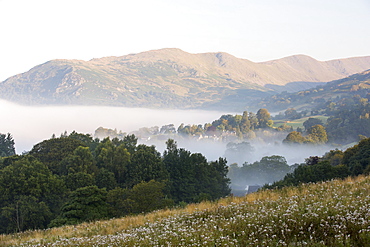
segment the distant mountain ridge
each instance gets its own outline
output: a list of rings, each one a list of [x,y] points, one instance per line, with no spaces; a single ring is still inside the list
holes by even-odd
[[[283,86],[287,84],[297,83],[295,90],[299,90],[306,83],[319,83],[343,78],[370,68],[370,56],[334,60],[323,62],[318,61],[308,56],[298,55],[261,63],[257,63],[244,59],[237,58],[227,53],[209,53],[191,54],[175,48],[150,51],[118,57],[108,57],[93,59],[89,61],[75,60],[53,60],[37,66],[27,72],[13,76],[0,83],[0,98],[23,104],[59,104],[106,105],[155,108],[159,107],[172,108],[210,108],[214,106],[227,108],[234,107],[227,102],[228,98],[238,97],[247,104],[252,99],[273,94],[276,86]]]

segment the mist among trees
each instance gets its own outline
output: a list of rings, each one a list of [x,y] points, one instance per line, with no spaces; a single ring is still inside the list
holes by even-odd
[[[227,114],[211,122],[202,124],[167,124],[160,127],[143,127],[136,131],[128,133],[101,127],[96,132],[101,138],[96,138],[89,134],[74,132],[61,134],[35,144],[31,150],[19,155],[15,154],[15,142],[11,134],[0,134],[0,215],[1,223],[0,232],[6,233],[64,225],[135,214],[207,200],[216,200],[231,193],[243,195],[247,185],[257,185],[272,188],[369,173],[368,159],[367,155],[369,147],[369,105],[366,99],[356,97],[351,100],[345,100],[323,104],[311,112],[288,109],[282,114],[271,116],[267,109],[262,108],[256,113],[245,111],[241,114]],[[329,145],[340,145],[360,140],[359,144],[344,151],[335,148],[321,155],[307,155],[304,151],[317,149],[322,151],[329,150]],[[207,159],[206,153],[178,147],[180,142],[188,142],[190,147],[199,146],[219,157],[213,159]],[[307,160],[293,164],[288,162],[289,153],[294,153]],[[164,148],[160,150],[149,142],[162,143]],[[224,145],[221,149],[214,148],[215,142]],[[286,156],[282,154],[284,149],[289,151]]]

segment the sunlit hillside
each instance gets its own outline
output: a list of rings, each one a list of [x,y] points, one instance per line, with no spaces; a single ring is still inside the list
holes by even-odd
[[[187,109],[191,108],[240,110],[252,105],[249,100],[260,100],[275,93],[265,85],[283,86],[287,84],[294,84],[296,91],[313,87],[317,84],[343,78],[352,74],[362,72],[370,67],[370,57],[358,57],[321,62],[305,55],[297,55],[262,63],[257,63],[244,59],[238,58],[226,53],[209,53],[191,54],[175,48],[150,51],[118,57],[105,57],[88,61],[76,60],[53,60],[37,66],[24,73],[13,76],[0,83],[0,98],[18,103],[38,105],[47,104],[78,105],[108,105],[132,107],[138,107]]]
[[[288,187],[281,190],[268,190],[250,194],[243,198],[235,197],[226,198],[216,202],[205,202],[171,210],[162,210],[144,215],[135,216],[50,229],[39,231],[31,231],[18,234],[0,236],[1,246],[367,246],[370,242],[370,177],[361,176],[357,178],[349,178],[345,180],[336,180],[315,184],[305,184],[298,187]]]
[[[357,73],[345,78],[329,82],[325,84],[296,92],[290,93],[286,91],[261,100],[261,101],[255,103],[261,107],[266,107],[273,111],[278,111],[292,107],[296,109],[302,109],[311,110],[316,108],[326,102],[334,103],[343,105],[343,99],[349,100],[352,98],[361,97],[365,98],[369,94],[370,86],[370,70],[367,70],[360,73]]]

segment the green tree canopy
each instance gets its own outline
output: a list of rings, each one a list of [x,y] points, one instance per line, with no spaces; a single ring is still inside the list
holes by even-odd
[[[343,155],[342,163],[346,165],[350,169],[351,173],[351,175],[357,175],[361,174],[365,172],[370,173],[370,138],[369,138],[362,140],[356,145],[346,150]]]
[[[133,133],[132,135],[128,135],[123,138],[123,144],[126,149],[127,149],[130,154],[134,153],[136,149],[137,144],[137,140],[138,140],[136,136]]]
[[[305,142],[306,138],[302,136],[302,134],[301,133],[296,131],[292,131],[292,133],[291,131],[283,141],[283,143],[290,144],[301,144]]]
[[[89,186],[80,188],[71,193],[68,200],[64,205],[61,210],[61,214],[57,218],[52,221],[50,225],[51,227],[64,225],[67,224],[77,224],[82,222],[91,221],[99,219],[103,219],[108,217],[108,205],[106,202],[107,193],[105,189],[100,189],[96,186]]]
[[[52,174],[48,167],[31,156],[21,157],[12,164],[7,166],[0,171],[0,204],[8,202],[13,202],[16,196],[21,195],[30,196],[47,201],[48,203],[53,204],[59,201],[64,192],[65,187],[63,181],[56,176]]]
[[[128,166],[131,161],[131,155],[128,151],[126,147],[127,145],[122,141],[115,144],[107,138],[103,142],[98,145],[95,151],[95,155],[98,168],[103,168],[115,174],[116,181],[120,186],[124,186],[128,177]],[[133,146],[130,146],[133,153],[135,153],[136,147],[136,143],[135,145],[132,143]],[[135,138],[131,138],[132,140],[136,140]]]
[[[228,169],[227,162],[225,158],[219,158],[218,160],[210,162],[208,168],[209,166],[209,183],[208,188],[212,188],[209,191],[209,196],[210,194],[212,200],[215,200],[221,197],[224,197],[229,195],[231,191],[230,188],[230,180],[227,175],[228,173]]]
[[[303,121],[303,125],[306,131],[315,125],[322,125],[322,126],[324,125],[322,121],[323,120],[321,120],[317,118],[313,118],[312,117],[308,118],[304,123]]]
[[[177,148],[177,144],[174,140],[170,139],[166,142],[167,148],[163,155],[163,161],[169,174],[169,185],[171,198],[177,203],[182,201],[189,202],[198,201],[202,199],[215,199],[226,196],[230,193],[229,184],[229,180],[226,175],[228,170],[226,163],[226,159],[221,158],[217,161],[209,163],[203,155],[198,153],[192,153],[182,148]]]
[[[113,189],[117,187],[118,186],[117,182],[115,178],[115,173],[111,172],[108,170],[104,168],[101,168],[98,173],[95,177],[95,184],[100,188],[106,188],[108,191]]]
[[[92,173],[96,170],[94,166],[94,159],[89,147],[78,146],[75,150],[74,150],[72,155],[67,156],[65,163],[66,163],[66,169],[68,173],[76,173],[80,172],[85,173]]]
[[[5,157],[15,155],[15,146],[14,148],[15,143],[13,138],[11,134],[9,133],[5,134],[1,134],[0,132],[0,157]]]
[[[312,140],[313,140],[314,143],[320,144],[324,144],[328,142],[328,139],[327,134],[325,128],[321,125],[315,125],[311,127],[310,127],[307,132],[308,134],[308,138]]]
[[[173,205],[173,201],[166,198],[164,192],[166,185],[165,183],[152,180],[148,181],[150,182],[142,182],[134,186],[130,192],[129,199],[133,201],[133,213],[142,213],[148,212],[169,206]]]
[[[326,161],[321,161],[316,164],[312,165],[301,164],[291,173],[289,173],[281,180],[274,183],[270,186],[265,186],[268,188],[276,188],[276,187],[280,188],[286,186],[296,186],[302,183],[316,182],[329,180],[336,178],[344,178],[349,175],[349,171],[347,166],[342,165],[332,166],[328,160],[324,160]]]
[[[30,156],[21,156],[16,159],[12,159],[7,166],[0,170],[0,217],[2,224],[0,224],[0,232],[12,232],[35,228],[42,228],[46,227],[51,218],[57,214],[66,193],[64,182],[55,175],[41,162]]]
[[[125,182],[128,187],[131,187],[143,181],[148,182],[153,179],[157,181],[163,181],[168,179],[168,173],[162,160],[161,155],[155,148],[155,146],[149,146],[141,144],[137,146],[136,151],[132,154],[130,162],[128,165],[128,176]]]
[[[77,131],[73,131],[69,134],[68,138],[70,138],[78,140],[82,142],[87,146],[93,151],[99,143],[99,139],[97,138],[94,139],[90,134],[84,134],[75,132]]]
[[[107,202],[109,205],[109,215],[112,217],[121,217],[130,214],[134,211],[135,203],[132,199],[128,198],[131,194],[131,189],[117,187],[107,192]]]
[[[21,196],[17,196],[15,200],[0,209],[0,222],[2,223],[0,226],[0,232],[7,233],[20,232],[29,229],[42,229],[46,228],[51,219],[53,214],[48,206],[45,202],[39,200],[33,196],[19,195]]]
[[[67,188],[71,191],[73,191],[79,188],[89,186],[93,186],[95,183],[94,177],[90,174],[88,174],[84,172],[76,172],[74,173],[70,173],[66,176],[64,178]]]
[[[60,175],[63,171],[63,167],[60,166],[60,162],[66,157],[73,154],[76,149],[80,146],[87,146],[79,140],[66,137],[62,137],[60,138],[55,138],[47,140],[37,144],[33,147],[29,153],[46,165],[52,172]]]

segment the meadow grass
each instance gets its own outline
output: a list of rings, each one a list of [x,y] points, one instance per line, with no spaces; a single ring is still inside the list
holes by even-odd
[[[288,125],[288,126],[292,126],[295,130],[297,127],[304,128],[303,123],[311,117],[312,118],[316,118],[322,120],[323,124],[324,122],[325,124],[328,118],[329,117],[321,115],[317,115],[315,116],[303,117],[303,118],[292,120],[275,120],[274,123],[273,127],[278,127],[284,124],[284,123]]]
[[[280,190],[266,190],[250,194],[244,197],[228,197],[215,202],[204,202],[197,204],[190,204],[183,208],[167,209],[141,215],[88,223],[77,225],[0,236],[0,243],[4,246],[369,246],[370,240],[370,177],[361,176],[356,178],[348,178],[344,180],[335,180],[314,184],[306,184],[296,187],[287,187]]]

